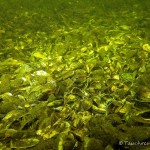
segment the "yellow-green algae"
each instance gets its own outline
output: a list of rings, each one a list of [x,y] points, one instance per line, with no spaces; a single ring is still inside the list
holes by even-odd
[[[9,1],[0,0],[0,71],[0,149],[65,150],[114,150],[118,149],[143,150],[148,150],[150,145],[150,117],[150,49],[150,13],[148,7],[150,4],[148,0],[143,1],[137,0],[131,1],[127,0],[105,1],[90,0],[84,1],[63,0],[52,1],[44,0],[38,1],[32,0],[7,0]],[[133,143],[138,142],[138,144]]]

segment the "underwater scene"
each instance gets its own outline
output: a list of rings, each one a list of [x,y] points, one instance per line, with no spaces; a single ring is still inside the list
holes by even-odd
[[[18,150],[22,149],[29,150],[150,150],[150,0],[0,0],[0,150]]]

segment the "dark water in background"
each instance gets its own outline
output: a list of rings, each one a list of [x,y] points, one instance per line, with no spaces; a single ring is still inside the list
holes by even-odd
[[[54,21],[60,28],[63,26],[68,28],[71,27],[80,27],[80,25],[85,24],[93,19],[95,20],[100,19],[103,17],[110,19],[112,18],[114,23],[117,19],[117,17],[121,17],[125,19],[125,23],[132,25],[132,20],[135,19],[134,26],[136,22],[136,17],[140,16],[138,23],[145,19],[148,19],[147,25],[144,26],[149,29],[150,4],[150,0],[143,0],[145,1],[139,0],[97,0],[56,0],[58,1],[52,0],[10,0],[4,1],[6,0],[0,0],[0,20],[1,26],[5,26],[5,23],[10,25],[11,30],[15,29],[17,26],[21,26],[26,30],[30,30],[34,32],[39,31],[49,32],[48,25],[47,21]],[[31,22],[26,26],[26,22]],[[63,22],[67,22],[67,26],[65,23]],[[108,23],[109,25],[109,20]],[[10,27],[5,27],[8,28]],[[143,14],[143,18],[142,17]]]
[[[19,14],[25,12],[33,12],[38,13],[42,15],[50,16],[54,17],[52,18],[58,17],[54,15],[60,14],[64,14],[67,13],[68,17],[72,17],[71,19],[75,19],[73,17],[72,11],[73,12],[79,13],[79,17],[83,17],[81,16],[88,12],[89,15],[93,16],[100,17],[100,15],[106,15],[112,12],[113,11],[130,11],[130,13],[136,11],[137,14],[140,14],[140,11],[150,11],[149,6],[150,3],[149,0],[143,0],[145,1],[139,0],[125,0],[127,1],[121,0],[78,0],[80,1],[74,0],[56,0],[58,1],[52,0],[37,0],[39,1],[33,0],[25,0],[27,1],[21,0],[7,0],[9,1],[0,0],[0,12],[1,20],[9,18],[10,20],[11,16]]]

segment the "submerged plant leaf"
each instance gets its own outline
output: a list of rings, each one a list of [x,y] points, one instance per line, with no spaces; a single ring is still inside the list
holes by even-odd
[[[35,138],[28,138],[26,139],[12,139],[10,143],[10,148],[18,148],[16,149],[21,148],[25,148],[23,149],[27,148],[30,148],[38,144],[39,143],[39,139]]]

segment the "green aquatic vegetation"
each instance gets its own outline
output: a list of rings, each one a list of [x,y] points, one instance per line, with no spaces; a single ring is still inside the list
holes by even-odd
[[[59,150],[83,149],[88,150],[93,149],[97,150],[102,149],[117,149],[119,144],[118,141],[148,141],[149,137],[149,119],[149,104],[150,98],[149,75],[150,68],[149,63],[149,56],[150,44],[148,38],[149,29],[147,25],[149,20],[147,17],[148,12],[141,7],[139,12],[135,9],[131,14],[128,6],[126,9],[119,7],[111,10],[111,5],[115,2],[86,2],[87,6],[82,2],[65,1],[52,2],[51,6],[47,6],[46,1],[42,1],[27,5],[29,1],[23,2],[21,9],[17,9],[21,2],[17,0],[12,4],[12,6],[16,3],[14,12],[13,7],[6,14],[5,19],[0,20],[0,39],[1,52],[0,69],[0,149],[38,149],[42,150],[46,149]],[[126,145],[120,145],[119,149],[133,149],[133,147]],[[2,6],[7,7],[4,1]],[[139,8],[138,4],[134,7]],[[0,12],[4,12],[1,8]]]
[[[16,149],[21,148],[30,148],[38,144],[39,142],[39,140],[35,138],[29,138],[27,139],[23,139],[17,140],[17,139],[15,140],[11,140],[10,147],[11,148],[18,148]]]

